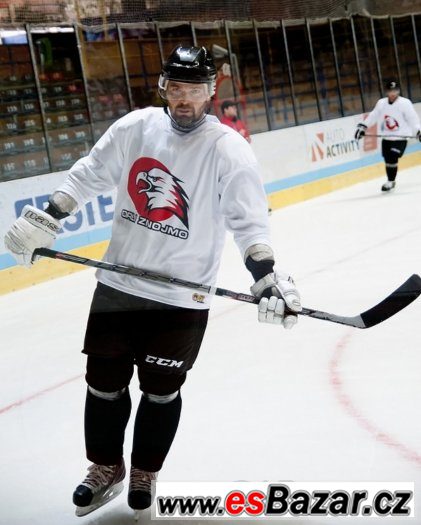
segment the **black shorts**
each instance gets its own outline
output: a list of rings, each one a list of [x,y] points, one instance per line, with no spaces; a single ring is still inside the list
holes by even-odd
[[[397,163],[398,159],[402,156],[406,148],[407,144],[407,140],[388,140],[382,139],[382,155],[386,163]]]
[[[92,302],[86,330],[83,353],[88,354],[87,374],[86,378],[89,385],[101,391],[113,391],[121,389],[128,385],[133,374],[134,363],[138,366],[138,372],[141,389],[149,393],[161,395],[176,391],[185,380],[186,373],[193,365],[197,357],[206,328],[209,311],[172,306],[122,292],[98,282]]]

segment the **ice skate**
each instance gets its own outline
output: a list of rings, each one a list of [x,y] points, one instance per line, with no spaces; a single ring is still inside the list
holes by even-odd
[[[131,466],[129,491],[128,496],[128,504],[135,512],[135,520],[139,519],[140,511],[147,509],[152,505],[155,491],[154,488],[153,483],[157,478],[157,472],[150,472],[132,467]]]
[[[395,181],[390,181],[388,180],[387,182],[383,184],[381,190],[384,191],[389,191],[395,187],[396,183]]]
[[[124,460],[118,465],[113,465],[109,466],[93,464],[88,468],[88,474],[84,481],[77,487],[73,494],[73,502],[76,506],[76,516],[80,517],[92,512],[112,500],[122,492],[123,488],[123,480],[125,476],[125,467]]]

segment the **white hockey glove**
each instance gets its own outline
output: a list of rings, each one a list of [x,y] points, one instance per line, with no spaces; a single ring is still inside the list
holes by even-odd
[[[365,134],[367,129],[367,127],[365,124],[361,123],[360,122],[357,126],[354,137],[357,141],[361,139]]]
[[[44,247],[51,247],[61,227],[60,222],[52,217],[47,213],[27,204],[23,209],[21,215],[13,224],[5,236],[4,241],[6,247],[21,266],[31,267],[33,251],[37,248]]]
[[[260,300],[258,307],[258,321],[276,324],[281,324],[287,329],[293,328],[297,321],[297,315],[293,312],[299,312],[302,308],[300,300],[300,296],[291,277],[284,273],[278,272],[268,274],[255,283],[250,289],[253,295]],[[285,313],[285,306],[288,308]]]

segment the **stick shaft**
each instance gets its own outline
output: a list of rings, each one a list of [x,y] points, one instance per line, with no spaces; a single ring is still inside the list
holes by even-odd
[[[393,137],[389,135],[375,134],[366,134],[363,136],[367,137],[371,137],[388,138],[392,138],[411,139],[415,139],[418,137],[414,136],[398,135],[393,135]]]
[[[108,263],[46,248],[39,248],[34,251],[33,257],[41,256],[98,268],[161,283],[165,283],[196,290],[206,294],[219,296],[252,304],[258,304],[260,300],[251,295],[189,281],[166,276],[150,271],[118,264]],[[418,275],[414,274],[397,289],[377,305],[367,311],[352,317],[346,317],[314,309],[304,308],[297,314],[358,328],[367,328],[380,323],[397,313],[417,298],[421,293],[421,279]]]

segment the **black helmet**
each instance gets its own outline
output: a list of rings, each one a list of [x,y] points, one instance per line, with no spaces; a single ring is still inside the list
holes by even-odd
[[[159,93],[165,99],[165,93],[167,81],[171,80],[190,83],[207,83],[209,88],[209,95],[213,96],[215,90],[216,68],[214,64],[213,59],[208,50],[204,47],[184,47],[179,44],[171,53],[164,65],[159,80]]]
[[[400,89],[399,82],[396,80],[388,80],[385,85],[387,91],[388,90],[398,90]]]
[[[162,74],[166,79],[187,82],[200,83],[215,80],[216,76],[216,70],[213,59],[208,50],[204,47],[183,47],[180,45],[172,51],[162,70]]]

